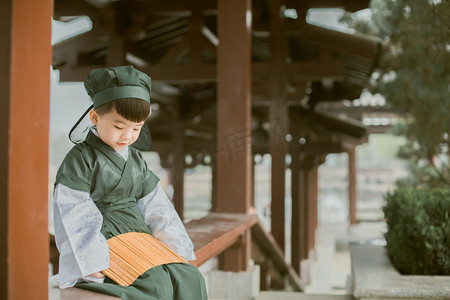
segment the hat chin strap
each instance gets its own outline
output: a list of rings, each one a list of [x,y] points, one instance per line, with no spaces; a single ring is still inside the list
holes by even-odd
[[[74,132],[83,120],[85,117],[94,106],[93,103],[83,114],[75,124],[72,128],[69,133],[69,138],[72,143],[77,144],[81,142],[82,141],[78,141],[78,142],[73,140],[72,137],[73,132]],[[86,129],[83,130],[83,131],[84,132]]]

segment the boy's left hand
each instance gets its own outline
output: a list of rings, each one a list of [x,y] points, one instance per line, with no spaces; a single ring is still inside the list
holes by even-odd
[[[99,278],[100,279],[105,277],[105,276],[104,274],[100,272],[95,272],[97,273],[94,273],[88,276],[90,276],[95,278]]]

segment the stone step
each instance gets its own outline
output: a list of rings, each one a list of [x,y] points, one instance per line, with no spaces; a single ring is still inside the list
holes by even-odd
[[[338,295],[316,294],[308,294],[297,292],[287,292],[265,291],[261,291],[256,300],[351,300],[353,299],[351,295]]]

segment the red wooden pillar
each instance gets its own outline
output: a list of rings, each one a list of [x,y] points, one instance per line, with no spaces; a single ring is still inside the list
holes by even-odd
[[[301,203],[300,176],[300,163],[299,158],[300,154],[298,150],[298,145],[296,142],[293,148],[292,146],[291,153],[292,160],[291,163],[291,184],[292,206],[291,238],[291,263],[295,270],[300,274],[301,250],[300,250],[302,242],[301,229],[301,216],[302,212],[300,204]]]
[[[355,147],[353,147],[347,151],[348,155],[349,180],[349,216],[350,224],[355,224],[357,223],[356,210],[357,193],[356,188],[356,162]]]
[[[318,226],[318,166],[315,166],[312,171],[313,173],[313,182],[311,183],[313,191],[313,200],[312,198],[313,204],[313,223],[314,235],[314,239],[315,241],[315,236],[316,230]]]
[[[251,181],[251,100],[251,0],[218,0],[218,33],[219,41],[217,66],[218,70],[217,153],[217,195],[216,210],[220,212],[241,213],[248,213],[250,207],[252,190]],[[241,271],[247,269],[250,255],[250,236],[248,232],[237,246],[224,252],[221,261],[221,268],[228,271]]]
[[[184,220],[184,182],[185,160],[185,144],[184,125],[181,119],[180,105],[180,98],[177,98],[173,108],[172,115],[172,136],[171,145],[172,147],[170,155],[171,159],[171,177],[174,191],[173,198],[173,203],[176,210],[181,220]]]
[[[308,199],[307,204],[308,202],[307,225],[307,245],[308,243],[307,251],[307,255],[314,247],[315,225],[314,226],[316,209],[317,202],[315,196],[315,178],[316,174],[314,170],[315,170],[316,166],[315,165],[311,167],[313,168],[308,169],[307,174],[307,195]],[[316,156],[312,156],[313,160]]]
[[[172,201],[177,212],[181,220],[184,220],[184,180],[185,162],[184,131],[184,127],[181,120],[175,120],[173,125],[172,134],[172,139],[171,143],[173,148],[172,147],[171,160],[171,171],[172,181],[174,192]]]
[[[2,114],[0,121],[0,137],[3,143],[0,152],[0,299],[46,299],[48,295],[48,269],[49,253],[48,230],[48,166],[49,104],[51,53],[51,19],[53,1],[47,0],[40,1],[38,6],[34,0],[2,0],[0,4],[0,27],[3,44],[0,48],[0,87],[3,93],[0,99],[0,110]]]
[[[216,160],[214,156],[212,156],[211,159],[211,207],[210,211],[215,212],[217,211],[217,165]]]
[[[301,159],[302,166],[299,172],[299,194],[298,215],[300,221],[299,224],[299,234],[298,232],[299,239],[299,243],[300,247],[298,252],[299,252],[300,261],[308,258],[308,247],[307,243],[308,239],[308,181],[308,172],[304,165],[306,157],[302,154]]]
[[[271,232],[280,247],[284,253],[285,247],[285,181],[287,145],[285,140],[288,116],[288,111],[286,103],[286,58],[287,54],[286,47],[287,39],[286,41],[283,8],[283,1],[279,0],[269,0],[270,24],[271,39],[270,37],[271,56],[270,58],[271,74],[270,81],[271,91],[270,95],[271,99],[270,113],[271,133],[271,138],[269,142],[269,147],[272,161],[271,178]]]
[[[291,233],[291,264],[298,274],[300,274],[301,250],[300,250],[302,241],[301,238],[301,217],[302,211],[300,203],[301,203],[300,176],[301,164],[299,144],[298,142],[300,137],[300,129],[301,123],[299,119],[300,117],[300,113],[297,108],[292,108],[290,116],[291,123],[290,124],[290,132],[292,135],[292,142],[290,143],[291,165],[291,188],[292,210]]]

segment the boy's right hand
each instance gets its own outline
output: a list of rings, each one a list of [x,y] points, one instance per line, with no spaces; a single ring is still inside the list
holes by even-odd
[[[90,276],[95,278],[99,278],[100,279],[105,277],[105,276],[104,274],[100,272],[95,272],[97,273],[94,273],[88,276]]]

